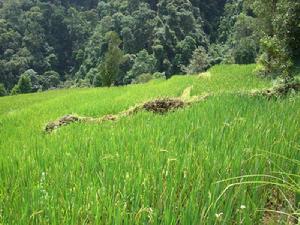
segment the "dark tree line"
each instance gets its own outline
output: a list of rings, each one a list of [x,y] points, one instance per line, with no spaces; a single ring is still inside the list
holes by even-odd
[[[50,1],[42,0],[1,0],[0,5],[0,85],[2,95],[9,93],[22,93],[24,83],[26,92],[31,92],[60,87],[79,86],[100,86],[121,85],[139,81],[152,76],[159,77],[169,77],[174,74],[195,73],[205,70],[210,66],[219,63],[253,63],[258,59],[260,72],[266,75],[284,73],[288,76],[292,64],[299,55],[299,3],[295,0],[259,0],[255,1],[229,0],[104,0],[54,0]]]

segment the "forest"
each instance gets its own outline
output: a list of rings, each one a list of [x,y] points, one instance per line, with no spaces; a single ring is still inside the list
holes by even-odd
[[[197,74],[217,64],[248,64],[257,62],[257,73],[263,76],[280,77],[284,80],[292,79],[294,65],[299,62],[300,30],[299,18],[300,12],[300,3],[296,0],[177,0],[91,0],[83,1],[69,0],[65,1],[59,0],[1,0],[0,5],[0,95],[27,93],[59,88],[114,86],[145,82],[154,78],[169,78],[174,75],[185,74]]]

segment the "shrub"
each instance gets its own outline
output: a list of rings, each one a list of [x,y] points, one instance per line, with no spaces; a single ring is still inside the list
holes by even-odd
[[[209,57],[206,51],[203,47],[199,46],[194,52],[192,57],[190,61],[190,63],[187,67],[183,67],[182,70],[188,74],[196,74],[205,71],[209,66]]]
[[[91,68],[87,74],[86,75],[85,79],[89,80],[90,84],[93,84],[94,86],[94,81],[96,77],[96,76],[100,76],[100,73],[98,69],[96,68]],[[100,85],[101,87],[101,82]]]
[[[146,50],[141,50],[137,55],[134,61],[134,63],[131,70],[127,73],[127,79],[129,79],[133,80],[139,76],[143,74],[151,74],[155,71],[157,62],[156,57],[155,59],[154,55],[150,55]]]
[[[115,83],[119,72],[119,68],[123,58],[123,52],[119,47],[121,43],[121,40],[116,32],[109,32],[106,34],[106,38],[108,42],[108,50],[105,55],[104,59],[99,66],[99,68],[101,79],[102,85],[110,87],[111,86]]]
[[[164,72],[162,73],[160,72],[156,72],[152,75],[153,79],[166,79],[166,76]]]
[[[131,80],[128,79],[128,77],[126,77],[127,73],[132,67],[134,63],[135,57],[135,55],[133,54],[127,54],[123,56],[122,61],[120,65],[120,69],[119,73],[117,77],[116,83],[117,85],[121,85],[130,84]]]
[[[263,54],[260,57],[258,61],[258,66],[257,71],[260,75],[269,76],[275,77],[280,75],[284,78],[287,79],[290,74],[293,64],[290,57],[288,53],[285,49],[281,41],[276,37],[266,37],[268,38],[263,38],[261,41],[261,46]]]
[[[29,76],[28,76],[25,75],[21,76],[19,81],[18,84],[21,93],[30,93],[32,91],[32,87],[31,80]]]
[[[166,79],[165,75],[164,73],[156,72],[154,74],[146,73],[142,74],[135,79],[134,79],[132,83],[136,83],[134,84],[141,83],[146,83],[150,81],[150,80],[157,79]]]
[[[15,85],[11,91],[11,95],[16,95],[21,93],[20,90],[19,86],[17,85]]]
[[[102,82],[101,77],[100,75],[96,75],[93,80],[93,86],[96,87],[101,87],[102,86]]]
[[[142,74],[139,76],[134,80],[133,81],[132,83],[136,83],[137,84],[142,83],[146,83],[153,79],[153,78],[152,74],[148,73],[143,73],[145,74]]]
[[[0,97],[8,95],[7,94],[7,92],[5,88],[4,84],[0,83]]]
[[[19,79],[18,84],[15,85],[11,92],[12,95],[20,94],[24,93],[28,93],[32,92],[32,86],[31,81],[29,76],[25,74],[22,74]]]
[[[59,74],[55,71],[54,71],[50,70],[52,71],[46,71],[43,75],[42,83],[43,89],[44,90],[46,90],[50,88],[56,88],[60,83],[60,78]]]
[[[79,79],[76,86],[82,88],[87,88],[91,86],[90,81],[87,79]]]
[[[76,82],[73,80],[69,79],[59,85],[58,88],[72,88],[76,87]]]
[[[235,63],[238,64],[248,64],[255,63],[256,58],[257,54],[257,47],[255,42],[249,38],[250,39],[245,38],[241,40],[240,41],[235,47],[233,51],[233,55]]]
[[[34,92],[36,92],[42,89],[42,78],[37,72],[32,69],[28,69],[30,70],[27,70],[22,74],[29,77],[31,81],[32,89],[31,91]]]

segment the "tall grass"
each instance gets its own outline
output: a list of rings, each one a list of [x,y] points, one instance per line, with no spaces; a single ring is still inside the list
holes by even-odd
[[[268,196],[265,186],[259,185],[244,185],[231,188],[218,198],[232,181],[225,179],[252,174],[270,174],[279,167],[287,173],[292,173],[296,167],[282,159],[271,154],[267,157],[258,157],[263,150],[299,161],[299,111],[300,105],[299,96],[271,102],[261,98],[234,96],[231,92],[268,86],[269,83],[253,76],[250,67],[221,66],[212,69],[210,81],[205,83],[202,78],[191,76],[178,76],[166,81],[155,81],[148,84],[116,88],[84,89],[66,90],[4,98],[0,100],[0,224],[239,224],[261,224],[263,213],[259,210],[265,207]],[[72,113],[89,116],[99,116],[112,113],[116,113],[142,101],[160,96],[179,96],[185,88],[194,85],[194,95],[206,92],[220,93],[206,101],[164,116],[141,112],[134,116],[122,119],[116,123],[108,122],[101,125],[74,124],[49,135],[42,132],[43,124],[65,114]],[[221,77],[221,71],[226,71],[227,78]]]

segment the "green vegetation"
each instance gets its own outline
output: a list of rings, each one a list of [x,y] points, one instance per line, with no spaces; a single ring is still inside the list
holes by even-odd
[[[198,47],[194,52],[190,61],[190,64],[182,70],[186,71],[187,74],[198,74],[201,72],[205,71],[209,66],[209,59],[208,55],[206,51],[203,47]]]
[[[32,89],[31,85],[31,81],[30,77],[24,74],[22,74],[19,80],[17,86],[16,84],[12,90],[12,93],[13,95],[18,94],[26,93],[30,93]]]
[[[4,84],[0,84],[0,97],[4,96],[8,93],[7,92],[5,88]]]
[[[197,73],[217,64],[224,63],[248,64],[258,62],[257,72],[264,76],[274,77],[283,77],[288,82],[294,77],[292,72],[295,62],[300,58],[299,25],[300,3],[296,0],[197,0],[94,0],[81,2],[72,0],[57,0],[53,1],[37,0],[1,0],[0,5],[0,80],[9,94],[23,93],[15,87],[24,73],[30,72],[31,85],[30,92],[59,88],[74,86],[80,87],[124,85],[137,82],[139,76],[143,74],[164,73],[168,79],[175,74],[186,74]],[[114,34],[116,42],[112,44],[110,34]]]
[[[299,188],[300,136],[299,118],[300,62],[300,0],[52,0],[0,0],[0,224],[209,224],[299,224],[300,192]]]
[[[121,41],[118,36],[115,32],[109,32],[111,33],[107,33],[106,38],[108,42],[108,49],[107,53],[106,53],[103,61],[100,65],[100,69],[101,79],[103,86],[107,86],[110,87],[115,81],[119,71],[119,67],[121,63],[123,55],[122,50],[118,47],[121,43]]]
[[[214,67],[200,76],[175,76],[166,81],[162,79],[150,81],[146,84],[107,88],[57,90],[39,93],[0,98],[0,224],[211,224],[262,224],[267,220],[276,224],[287,224],[287,216],[272,216],[261,211],[276,202],[285,207],[278,209],[288,213],[293,212],[280,193],[280,189],[272,185],[261,185],[260,180],[267,182],[272,180],[267,177],[251,177],[251,182],[226,188],[234,182],[240,183],[248,179],[226,180],[235,177],[260,174],[279,176],[286,175],[285,181],[277,180],[277,183],[292,182],[289,178],[288,173],[299,174],[299,148],[300,132],[299,116],[300,101],[298,94],[277,100],[268,100],[262,97],[242,94],[255,89],[261,89],[272,86],[270,81],[259,78],[252,73],[256,65],[241,66],[233,65],[227,66],[223,65]],[[180,96],[185,89],[193,85],[193,95],[200,95],[208,92],[215,94],[205,101],[163,116],[141,111],[134,116],[123,118],[117,122],[108,122],[100,125],[90,124],[74,124],[60,129],[50,135],[42,132],[45,124],[67,114],[76,113],[80,115],[95,117],[110,114],[115,114],[145,100],[167,96],[171,97]],[[292,203],[296,193],[281,189]],[[293,191],[300,188],[295,183]]]

